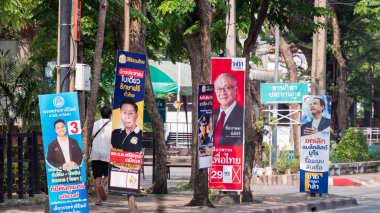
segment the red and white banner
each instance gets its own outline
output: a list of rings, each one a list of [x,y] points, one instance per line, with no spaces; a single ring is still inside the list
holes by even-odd
[[[212,168],[209,169],[209,188],[226,191],[241,191],[243,187],[244,143],[244,103],[245,81],[245,58],[212,58],[212,74],[211,81],[214,85],[214,94],[213,115],[210,122],[212,124],[211,128],[213,133],[212,137],[214,148],[212,159]]]
[[[115,165],[113,166],[123,167],[127,169],[134,170],[138,170],[141,168],[142,164],[142,154],[138,152],[129,152],[118,149],[112,148],[110,152],[110,164]]]

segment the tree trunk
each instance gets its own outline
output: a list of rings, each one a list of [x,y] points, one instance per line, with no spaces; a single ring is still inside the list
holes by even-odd
[[[197,113],[197,104],[198,84],[209,82],[211,71],[211,44],[210,29],[212,17],[212,12],[210,2],[202,0],[196,0],[197,12],[200,22],[200,31],[199,38],[192,36],[183,36],[184,42],[189,55],[192,71],[192,90],[193,94],[192,99],[193,103],[192,107],[193,111],[192,115],[193,141],[193,153],[192,155],[193,169],[194,174],[192,183],[194,191],[193,197],[188,206],[213,206],[210,201],[208,195],[209,195],[208,186],[208,169],[198,169],[198,152],[196,148],[197,147],[197,123],[198,117]]]
[[[85,122],[82,131],[83,142],[84,152],[89,157],[89,148],[88,146],[91,142],[91,137],[94,123],[95,119],[96,103],[99,86],[99,82],[101,69],[101,61],[102,51],[104,40],[104,35],[106,16],[107,11],[108,7],[108,0],[102,0],[99,7],[98,27],[97,32],[96,43],[94,57],[93,68],[94,70],[93,75],[93,79],[91,83],[91,90],[88,107],[87,109]]]
[[[260,5],[256,4],[257,1],[251,0],[251,23],[247,39],[244,43],[243,56],[246,60],[246,68],[245,91],[245,111],[244,130],[254,130],[252,131],[244,131],[245,143],[245,157],[243,185],[242,200],[244,202],[253,202],[253,196],[251,191],[250,186],[252,175],[254,156],[253,157],[255,144],[262,144],[262,135],[256,129],[256,120],[255,115],[260,114],[260,112],[254,110],[259,108],[253,108],[253,100],[250,92],[251,90],[251,82],[249,78],[249,72],[250,68],[249,64],[250,54],[255,44],[264,22],[266,18],[269,6],[268,0],[261,1]],[[255,11],[257,10],[259,11],[256,20]]]
[[[374,114],[373,121],[373,127],[380,127],[380,90],[379,86],[374,86],[373,89],[373,107],[374,111],[373,116]],[[380,85],[380,77],[375,77],[373,85]]]
[[[245,153],[244,154],[245,158],[244,171],[243,183],[242,200],[244,202],[253,202],[253,197],[252,192],[250,188],[254,158],[254,150],[255,142],[258,143],[257,141],[253,140],[260,134],[256,131],[254,127],[256,122],[255,115],[256,112],[252,113],[253,106],[252,105],[252,96],[250,92],[250,85],[251,87],[249,76],[249,72],[250,68],[249,63],[249,57],[245,57],[246,61],[246,65],[245,88],[245,107],[244,130],[244,138],[245,136],[244,149]],[[248,131],[252,129],[254,131]]]
[[[135,196],[133,195],[128,195],[128,199],[129,213],[138,213],[137,202],[136,204]]]
[[[298,81],[297,71],[297,67],[293,57],[293,54],[290,46],[282,36],[280,36],[280,50],[289,73],[289,82],[292,83],[297,83]],[[300,134],[300,125],[298,124],[292,124],[291,127],[291,132],[294,145],[294,153],[296,158],[298,158],[299,154]],[[290,116],[293,121],[290,122],[293,123],[296,121],[300,121],[300,117],[299,112],[295,113]],[[294,104],[290,104],[290,109],[293,110],[298,110],[299,108],[299,104],[293,103]],[[272,35],[276,34],[275,33],[273,27],[271,30]]]
[[[156,153],[155,181],[153,187],[153,193],[160,194],[167,194],[167,179],[166,154],[164,132],[164,125],[162,120],[159,114],[154,95],[151,80],[149,66],[148,61],[146,67],[145,103],[148,109],[148,113],[150,117],[153,131],[154,143]],[[147,54],[146,45],[146,27],[142,25],[140,19],[136,19],[131,22],[130,33],[130,52],[137,52]],[[145,10],[146,0],[133,0],[132,5],[133,9],[141,11],[144,14],[146,14],[146,8]]]
[[[348,128],[348,124],[347,120],[348,116],[347,95],[347,74],[348,68],[346,64],[346,61],[341,50],[340,45],[340,32],[338,20],[336,14],[335,9],[336,8],[332,7],[332,18],[333,40],[333,52],[334,56],[338,63],[338,75],[336,89],[337,87],[337,112],[339,112],[337,120],[338,122],[338,127],[340,131],[344,132]]]
[[[250,91],[252,98],[253,102],[252,104],[252,108],[251,112],[258,112],[252,114],[253,118],[252,123],[255,121],[263,120],[264,118],[264,111],[263,105],[262,105],[260,100],[259,93],[260,81],[254,80],[252,81],[251,82]],[[263,136],[261,131],[259,134],[255,134],[254,139],[254,162],[257,166],[261,167],[263,166],[262,161],[262,148]]]
[[[177,31],[181,32],[183,41],[184,41],[185,47],[189,56],[190,63],[192,74],[192,104],[192,112],[197,112],[198,108],[197,104],[193,104],[198,102],[197,98],[198,90],[198,85],[201,81],[202,68],[201,63],[201,53],[199,45],[199,38],[192,35],[188,35],[184,36],[182,28]],[[198,156],[197,157],[198,148],[197,150],[198,144],[197,146],[198,140],[198,135],[196,130],[198,129],[197,122],[198,118],[197,117],[197,113],[192,113],[192,151],[191,164],[192,166],[191,171],[191,175],[189,185],[193,188],[195,184],[194,180],[196,170],[198,170],[197,160]]]

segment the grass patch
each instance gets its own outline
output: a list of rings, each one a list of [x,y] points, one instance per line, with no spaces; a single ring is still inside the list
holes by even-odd
[[[178,183],[177,184],[177,188],[182,191],[192,191],[192,189],[188,182],[182,181]]]

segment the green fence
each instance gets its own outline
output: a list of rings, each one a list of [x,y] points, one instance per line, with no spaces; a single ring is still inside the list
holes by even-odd
[[[373,154],[377,152],[380,152],[380,146],[368,146],[368,154]]]

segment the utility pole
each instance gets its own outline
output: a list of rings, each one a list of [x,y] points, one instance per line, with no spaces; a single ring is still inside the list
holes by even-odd
[[[280,36],[280,32],[279,27],[277,24],[275,27],[275,58],[274,77],[274,83],[275,83],[279,81],[279,56],[280,42],[279,43]],[[273,129],[272,132],[272,142],[271,151],[272,149],[271,155],[270,164],[272,168],[277,159],[277,124],[275,124]],[[273,115],[274,119],[277,119],[278,115],[277,111],[278,109],[278,104],[274,104],[273,107]]]
[[[327,32],[324,26],[323,28],[318,28],[317,32],[313,34],[313,48],[312,55],[311,88],[311,95],[325,95],[326,91],[326,54]],[[327,0],[315,0],[315,7],[327,8]],[[318,24],[326,24],[326,19],[325,15],[320,17],[314,17],[314,22]],[[312,197],[316,197],[316,193],[311,193],[310,196]]]
[[[124,41],[123,48],[125,51],[129,51],[129,47],[130,35],[129,36],[130,28],[130,11],[129,13],[130,8],[130,4],[129,0],[124,0]]]
[[[325,27],[322,27],[317,30],[317,32],[313,34],[313,47],[312,56],[311,87],[311,95],[324,95],[326,92],[326,53],[327,33]],[[315,0],[315,7],[327,8],[327,0]],[[320,17],[314,17],[314,23],[324,24],[326,23],[326,19],[325,15]]]
[[[69,92],[70,78],[70,49],[71,27],[71,16],[72,0],[61,0],[59,8],[60,9],[59,26],[59,62],[58,67],[60,83],[58,88],[57,86],[57,93],[64,92]]]
[[[128,0],[124,0],[124,41],[123,48],[125,51],[129,51],[130,35],[130,1]],[[136,202],[135,197],[134,195],[128,195],[128,202],[129,212],[133,213],[137,213],[138,211]]]
[[[228,13],[227,11],[226,22],[226,55],[229,57],[235,57],[236,55],[236,0],[228,0],[227,5]]]
[[[72,0],[59,0],[59,15],[58,19],[59,24],[58,31],[58,39],[57,66],[57,76],[56,93],[69,92],[70,80],[70,49],[71,27],[71,18]],[[49,198],[48,196],[45,205],[45,212],[50,212]]]

